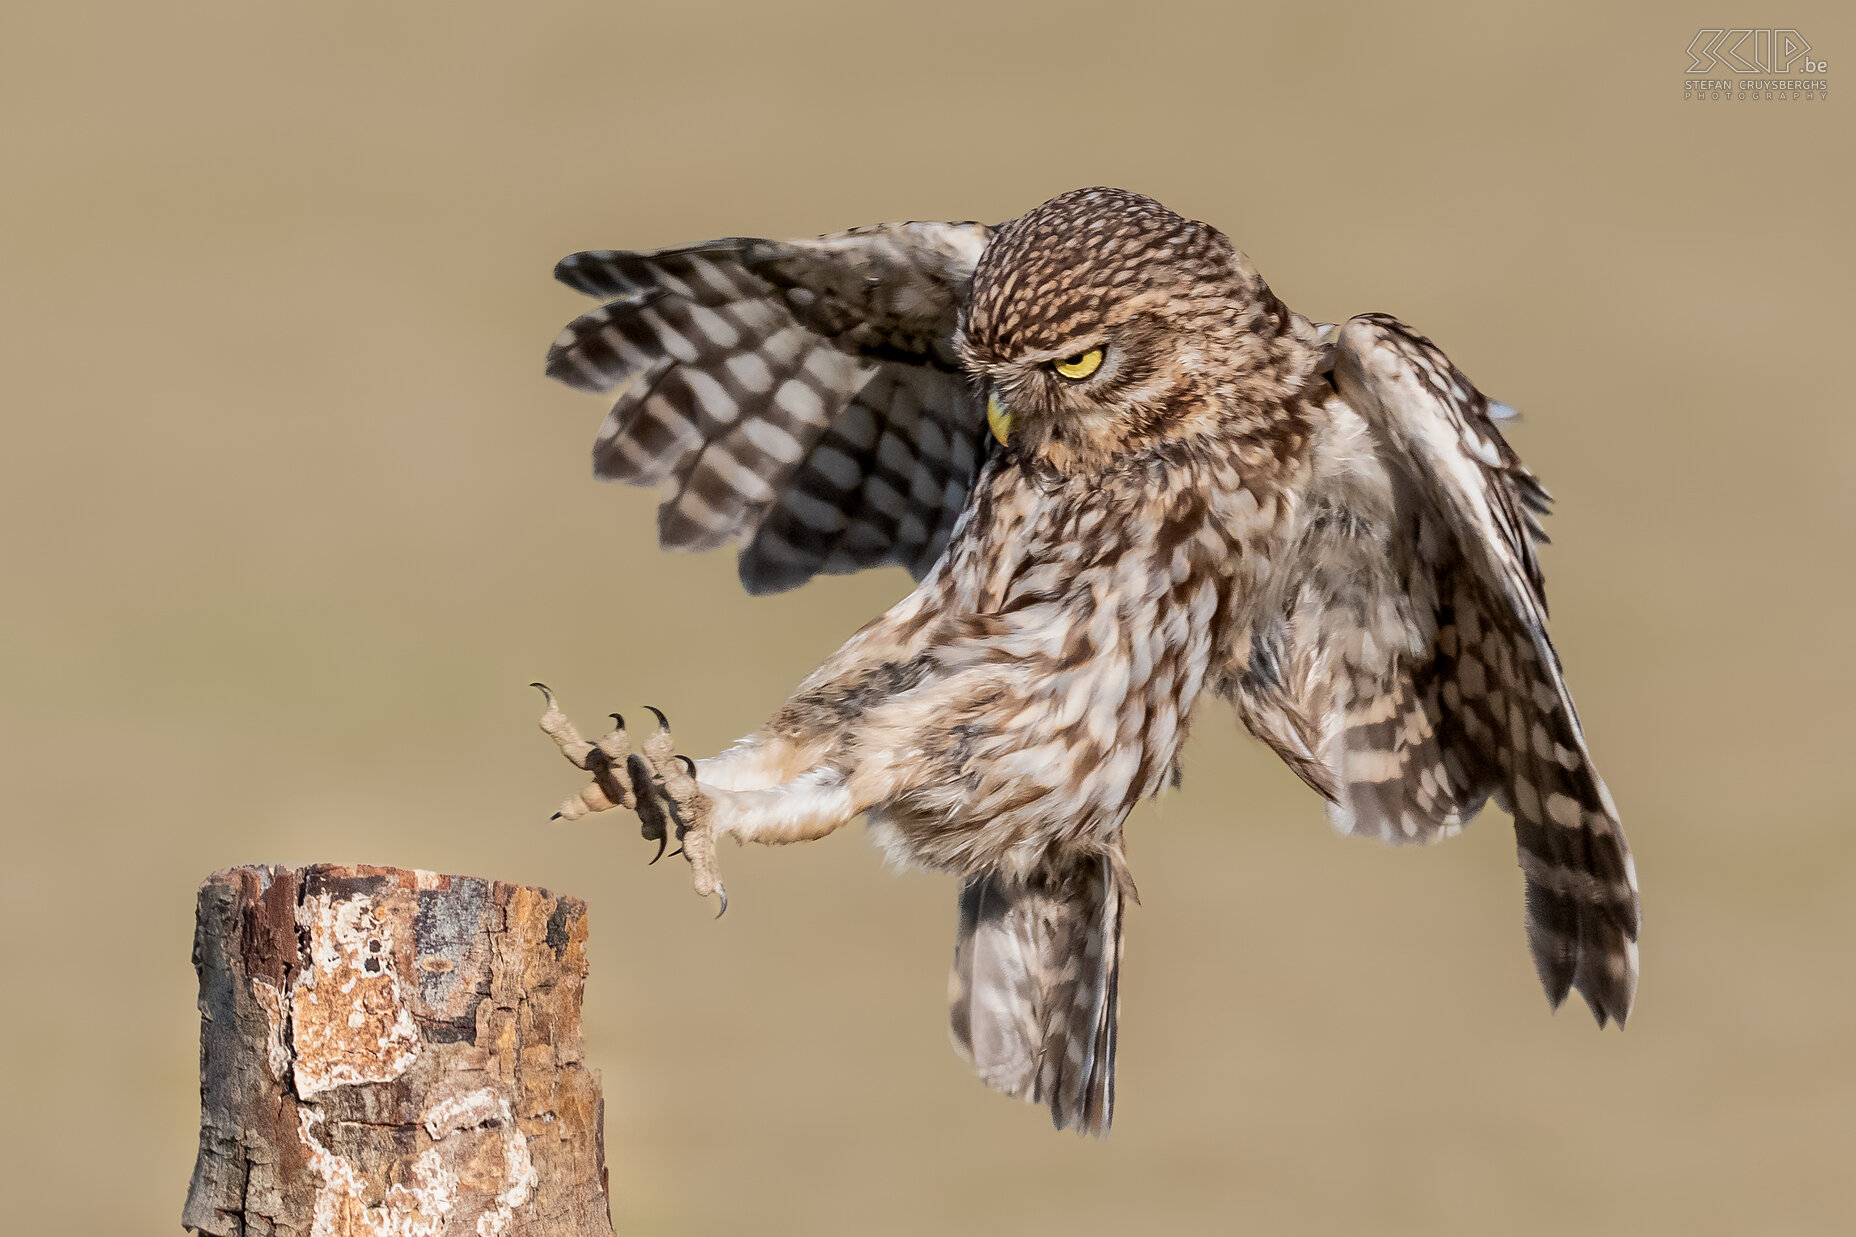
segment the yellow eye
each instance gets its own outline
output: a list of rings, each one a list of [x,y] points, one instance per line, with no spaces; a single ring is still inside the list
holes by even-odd
[[[1096,347],[1071,358],[1053,362],[1053,368],[1066,379],[1079,380],[1089,377],[1100,367],[1104,356],[1102,348]]]

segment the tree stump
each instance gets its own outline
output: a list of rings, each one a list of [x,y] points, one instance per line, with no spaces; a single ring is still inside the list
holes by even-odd
[[[580,1008],[587,969],[585,903],[539,889],[478,879],[377,867],[318,865],[296,870],[254,865],[215,873],[199,889],[194,955],[202,1020],[200,1146],[182,1223],[211,1237],[388,1237],[611,1237],[599,1078],[583,1066]]]

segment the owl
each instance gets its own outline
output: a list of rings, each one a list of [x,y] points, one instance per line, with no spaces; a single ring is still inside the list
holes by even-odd
[[[588,742],[548,695],[541,726],[592,781],[556,815],[629,808],[647,841],[677,841],[699,892],[723,899],[715,841],[787,843],[819,838],[860,816],[895,860],[956,876],[960,886],[950,1001],[954,1045],[988,1085],[1048,1106],[1056,1127],[1105,1134],[1112,1120],[1123,916],[1135,897],[1122,831],[1135,804],[1174,785],[1190,723],[1205,696],[1220,699],[1314,791],[1341,832],[1425,844],[1456,834],[1492,798],[1514,821],[1531,959],[1554,1007],[1576,987],[1602,1025],[1628,1016],[1638,975],[1639,893],[1617,810],[1593,764],[1549,634],[1538,544],[1549,495],[1497,429],[1510,410],[1487,399],[1430,340],[1381,313],[1320,325],[1289,309],[1221,232],[1132,192],[1094,187],[1066,193],[1003,225],[912,221],[798,241],[728,239],[654,252],[580,252],[561,261],[556,277],[602,302],[559,334],[546,371],[574,387],[617,395],[593,446],[597,476],[662,489],[658,537],[673,549],[738,545],[740,578],[750,594],[791,588],[816,575],[898,563],[917,587],[834,652],[760,729],[707,761],[679,755],[664,718],[635,748],[623,722]]]

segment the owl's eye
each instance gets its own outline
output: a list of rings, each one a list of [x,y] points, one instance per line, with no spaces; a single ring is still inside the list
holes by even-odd
[[[1052,362],[1053,368],[1063,377],[1073,380],[1085,379],[1095,372],[1101,365],[1104,357],[1103,348],[1097,347],[1070,358]]]

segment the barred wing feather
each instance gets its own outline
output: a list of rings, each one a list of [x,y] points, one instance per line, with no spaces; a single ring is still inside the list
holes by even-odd
[[[557,279],[605,302],[566,327],[548,354],[548,375],[581,389],[618,393],[593,447],[596,476],[660,488],[659,537],[665,547],[696,550],[737,543],[743,582],[754,593],[792,588],[815,575],[896,562],[920,579],[938,557],[966,500],[987,443],[983,414],[957,366],[952,343],[961,304],[990,229],[977,223],[907,223],[859,229],[806,242],[734,238],[648,253],[593,251],[571,255],[557,266]]]

